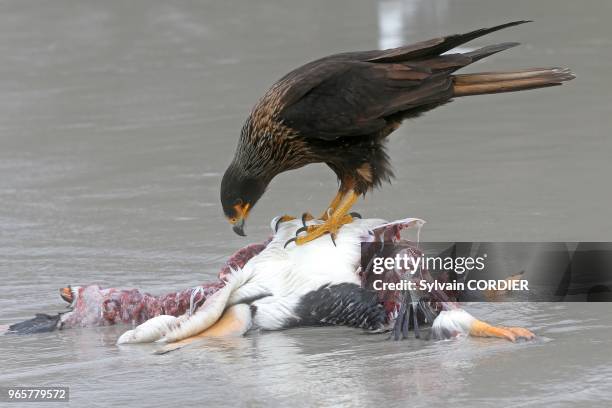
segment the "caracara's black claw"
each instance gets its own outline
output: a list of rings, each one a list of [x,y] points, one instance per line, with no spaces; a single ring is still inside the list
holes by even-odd
[[[281,223],[291,221],[295,219],[296,218],[288,215],[284,215],[279,217],[278,217],[276,221],[275,220],[274,229],[275,233],[278,232],[279,227]]]
[[[275,233],[279,232],[278,231],[279,226],[282,221],[282,217],[279,217],[276,222],[274,228]]]
[[[360,213],[356,212],[350,212],[349,215],[353,218],[362,219],[362,217]]]
[[[291,242],[295,242],[297,241],[297,237],[295,237],[290,239],[284,244],[284,248],[286,248]]]
[[[330,233],[330,235],[332,242],[335,245],[333,246],[337,246],[336,243],[335,238],[336,238],[335,234],[336,235],[335,233]]]
[[[302,214],[301,219],[304,228],[308,227],[307,226],[306,224],[307,218],[312,218],[312,216],[308,213],[306,212]]]
[[[303,226],[296,230],[296,234],[295,232],[296,237],[301,233],[307,231],[308,227],[307,226]]]

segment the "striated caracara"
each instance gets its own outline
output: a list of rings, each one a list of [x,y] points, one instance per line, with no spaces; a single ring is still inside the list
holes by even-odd
[[[528,21],[517,21],[490,28],[477,30],[464,34],[447,36],[393,49],[335,54],[306,64],[287,74],[272,86],[256,105],[243,126],[234,158],[224,174],[221,185],[221,200],[224,212],[237,234],[244,235],[245,219],[274,177],[280,173],[314,163],[325,163],[337,174],[340,184],[338,193],[320,217],[321,222],[301,229],[292,241],[300,245],[329,233],[333,239],[341,226],[352,221],[354,214],[348,213],[357,198],[393,176],[385,146],[385,138],[400,126],[401,122],[447,103],[455,97],[517,91],[558,85],[575,77],[568,69],[546,68],[454,75],[455,71],[483,58],[518,45],[518,43],[505,43],[489,46],[469,52],[444,54],[454,48],[474,39],[501,29],[521,24]],[[286,215],[281,221],[293,219]]]

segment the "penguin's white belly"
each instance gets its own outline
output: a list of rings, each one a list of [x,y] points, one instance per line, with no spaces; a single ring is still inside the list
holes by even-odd
[[[385,222],[377,219],[357,220],[345,225],[339,232],[335,242],[325,236],[300,246],[293,244],[285,245],[302,225],[300,219],[282,223],[271,241],[263,251],[248,261],[242,269],[235,270],[230,274],[226,285],[208,299],[193,315],[174,318],[159,316],[120,337],[120,342],[130,343],[160,340],[172,342],[195,335],[210,327],[221,318],[223,311],[238,305],[250,305],[251,315],[243,327],[275,330],[302,324],[346,324],[355,327],[378,328],[385,316],[375,294],[365,295],[360,285],[358,270],[361,257],[361,243],[369,234],[370,230]]]
[[[298,247],[293,242],[285,248],[285,243],[295,236],[295,232],[302,226],[301,220],[296,220],[283,223],[266,249],[247,263],[244,269],[253,268],[253,277],[241,288],[237,290],[235,302],[240,303],[240,297],[253,298],[257,292],[263,297],[252,303],[254,314],[253,322],[255,327],[267,330],[275,330],[290,326],[293,322],[300,321],[300,316],[296,312],[305,295],[316,291],[327,285],[350,284],[359,285],[360,281],[357,273],[361,257],[361,240],[367,235],[369,230],[386,222],[378,219],[356,220],[344,226],[338,234],[335,246],[330,237],[325,236]]]

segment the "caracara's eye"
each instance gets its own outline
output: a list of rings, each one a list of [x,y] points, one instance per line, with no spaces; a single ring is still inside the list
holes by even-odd
[[[236,198],[235,205],[241,206],[243,204],[243,200],[239,198],[237,200]]]

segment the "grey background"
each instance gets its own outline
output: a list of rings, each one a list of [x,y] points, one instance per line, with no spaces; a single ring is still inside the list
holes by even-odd
[[[58,286],[95,283],[160,291],[187,287],[212,278],[227,255],[245,244],[266,238],[271,217],[284,213],[319,212],[335,192],[336,180],[325,166],[312,166],[277,177],[249,219],[246,239],[234,235],[222,215],[217,197],[220,178],[231,157],[241,125],[258,97],[285,72],[309,60],[335,52],[393,46],[518,19],[533,19],[537,22],[500,32],[471,43],[469,47],[516,40],[524,45],[472,66],[470,71],[551,66],[570,66],[579,78],[564,87],[516,94],[475,97],[458,100],[402,127],[392,135],[389,145],[397,179],[355,206],[365,216],[391,219],[412,216],[428,220],[422,238],[432,241],[533,241],[610,240],[611,111],[609,69],[612,59],[611,3],[607,0],[578,2],[551,0],[488,1],[484,0],[278,1],[20,1],[0,1],[0,325],[30,317],[34,312],[59,310]],[[570,400],[583,405],[611,397],[609,358],[611,323],[607,306],[525,305],[515,308],[479,304],[474,313],[493,322],[526,325],[542,336],[540,343],[518,346],[487,340],[456,343],[391,343],[344,329],[312,329],[253,336],[165,357],[151,357],[149,349],[118,349],[112,345],[121,328],[76,331],[23,338],[0,338],[1,384],[68,384],[75,403],[150,405],[146,400],[185,405],[197,402],[264,405],[282,401],[305,406],[312,397],[322,404],[370,405],[384,401],[391,405],[426,405],[442,401],[477,403],[481,405],[558,405]]]

